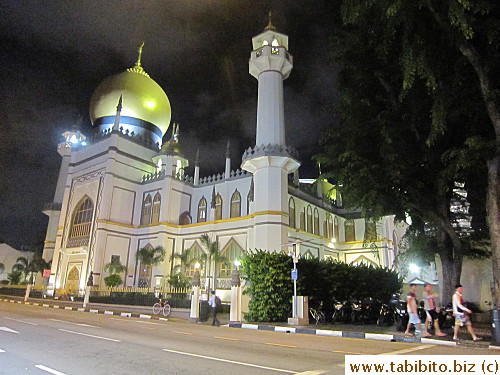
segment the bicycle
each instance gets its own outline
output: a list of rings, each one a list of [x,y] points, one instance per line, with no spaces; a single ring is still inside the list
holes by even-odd
[[[155,315],[159,315],[160,313],[164,316],[166,317],[170,315],[171,309],[170,305],[169,305],[167,300],[163,300],[161,298],[158,302],[153,305],[153,312]]]
[[[316,324],[324,324],[325,322],[325,315],[323,311],[321,311],[321,309],[323,304],[321,301],[318,308],[319,309],[309,308],[309,312],[315,321]]]

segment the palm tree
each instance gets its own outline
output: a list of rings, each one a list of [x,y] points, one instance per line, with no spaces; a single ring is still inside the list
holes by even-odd
[[[166,250],[162,246],[158,246],[155,248],[149,247],[151,246],[146,246],[146,247],[139,249],[136,254],[136,260],[141,263],[141,267],[144,266],[148,268],[143,270],[143,273],[148,273],[151,266],[157,265],[163,261],[166,254]],[[139,284],[145,284],[149,287],[151,279],[148,280],[139,279]]]
[[[29,282],[30,286],[33,282],[36,275],[40,272],[51,267],[51,263],[44,260],[39,254],[35,254],[31,261],[26,257],[20,257],[15,261],[18,262],[12,266],[12,271],[16,271],[21,273],[25,280],[29,278],[28,284]]]
[[[127,270],[127,267],[121,264],[120,260],[115,258],[109,263],[105,265],[104,270],[109,273],[112,274],[119,274]]]
[[[210,285],[208,285],[209,289],[216,290],[216,283],[217,265],[223,263],[227,263],[228,259],[221,254],[220,246],[218,241],[212,241],[209,236],[205,233],[200,237],[200,241],[202,245],[206,250],[204,257],[209,266],[209,270],[208,275],[213,278],[213,288],[210,288]]]

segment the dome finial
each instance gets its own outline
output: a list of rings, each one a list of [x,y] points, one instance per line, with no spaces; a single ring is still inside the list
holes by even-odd
[[[272,11],[269,11],[269,20],[268,24],[264,30],[276,30],[275,26],[272,23]]]
[[[142,43],[138,46],[138,57],[134,67],[127,69],[127,71],[132,72],[139,73],[149,77],[148,73],[146,73],[142,67],[142,61],[141,63],[142,57],[142,51],[145,43],[144,42],[140,42]]]
[[[137,67],[141,67],[142,52],[145,42],[144,44],[144,40],[138,47],[138,57],[137,61],[135,65]]]

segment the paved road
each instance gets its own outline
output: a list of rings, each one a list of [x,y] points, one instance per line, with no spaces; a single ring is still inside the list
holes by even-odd
[[[172,319],[166,322],[53,309],[27,305],[0,302],[0,374],[121,374],[254,374],[299,374],[308,371],[307,375],[324,374],[340,374],[344,372],[344,358],[346,354],[455,354],[499,354],[487,349],[454,348],[438,346],[283,333],[210,326]]]

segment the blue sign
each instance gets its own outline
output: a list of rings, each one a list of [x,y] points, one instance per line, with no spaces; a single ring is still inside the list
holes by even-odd
[[[297,280],[298,278],[298,270],[296,269],[292,269],[291,272],[291,279],[293,280]]]

